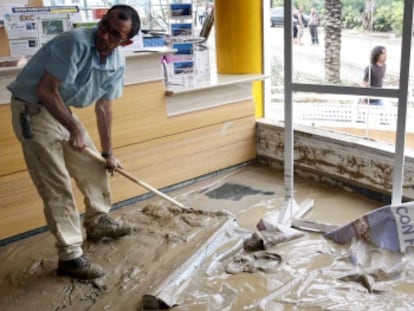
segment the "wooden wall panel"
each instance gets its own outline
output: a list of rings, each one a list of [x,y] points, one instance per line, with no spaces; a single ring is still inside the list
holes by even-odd
[[[135,176],[158,188],[160,188],[180,182],[233,165],[254,159],[256,155],[255,132],[255,118],[251,116],[208,126],[131,145],[122,147],[117,150],[117,155],[126,169]],[[0,197],[0,239],[6,238],[45,225],[41,201],[26,171],[18,173],[0,177],[1,192]],[[138,196],[148,191],[120,175],[116,175],[111,179],[113,202],[117,202]],[[80,211],[83,211],[83,200],[79,191],[75,189],[75,193]]]
[[[163,82],[155,82],[142,85],[129,86],[125,88],[124,94],[121,100],[114,102],[113,107],[113,142],[115,148],[153,139],[159,137],[170,135],[197,128],[230,120],[237,118],[249,116],[254,114],[254,103],[249,100],[239,103],[226,105],[219,107],[195,112],[172,117],[167,117],[166,112],[166,101],[164,93],[165,88]],[[97,141],[96,121],[92,111],[84,109],[76,109],[75,111],[86,125],[95,141]],[[198,98],[194,96],[195,102]]]
[[[4,27],[2,29],[0,26],[0,56],[10,56],[10,52],[9,48],[8,37],[6,31]]]
[[[1,162],[0,167],[0,176],[22,171],[26,169],[22,152],[20,144],[15,136],[14,132],[12,128],[11,117],[10,105],[0,105],[0,158]]]
[[[135,176],[158,188],[163,187],[183,181],[233,165],[254,159],[256,155],[255,132],[255,120],[253,116],[219,124],[153,140],[118,149],[118,156],[125,168]],[[118,176],[112,180],[113,190],[113,200],[117,201],[136,196],[140,187],[122,176]],[[145,190],[139,194],[148,192]]]
[[[39,197],[27,171],[0,177],[0,230],[0,239],[1,239],[36,228],[37,228],[45,224],[41,198]]]

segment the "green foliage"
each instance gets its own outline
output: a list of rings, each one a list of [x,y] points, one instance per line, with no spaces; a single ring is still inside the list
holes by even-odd
[[[303,5],[304,7],[304,11],[305,13],[309,13],[311,8],[314,8],[320,11],[323,9],[324,5],[324,1],[316,0],[292,0],[292,2],[297,9],[299,5]],[[277,7],[284,6],[284,0],[272,0],[271,5],[272,3],[272,7]]]
[[[353,6],[348,5],[348,6],[342,8],[342,15],[343,27],[349,29],[360,28],[362,24],[362,17],[361,12],[356,11]]]
[[[402,33],[403,9],[403,3],[400,1],[395,1],[393,3],[379,7],[377,9],[374,15],[374,22],[373,27],[375,31],[392,31],[398,34]]]
[[[284,0],[273,0],[272,3],[272,7],[277,7],[284,6]]]
[[[365,0],[343,0],[342,3],[343,8],[348,7],[352,8],[355,14],[363,15],[361,14],[363,13],[365,6]]]
[[[391,31],[401,35],[402,30],[403,8],[403,0],[375,0],[375,4],[373,26],[373,31]],[[342,13],[343,27],[349,29],[355,29],[362,28],[362,23],[366,2],[368,0],[337,0],[342,2]],[[311,8],[314,7],[320,12],[321,25],[324,21],[324,5],[325,1],[321,0],[292,0],[292,3],[297,7],[303,4],[305,13],[309,14]],[[284,0],[271,0],[272,7],[280,6],[284,6]]]

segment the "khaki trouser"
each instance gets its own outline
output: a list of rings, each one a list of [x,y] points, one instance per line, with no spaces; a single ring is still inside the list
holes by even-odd
[[[68,143],[70,134],[67,129],[61,124],[41,105],[29,104],[12,97],[11,106],[13,127],[17,137],[21,143],[26,164],[31,177],[43,201],[44,212],[49,230],[57,238],[56,246],[58,250],[58,256],[60,260],[70,260],[82,255],[82,229],[76,204],[72,191],[71,177],[73,177],[78,187],[84,196],[85,212],[85,221],[88,221],[103,213],[108,213],[111,206],[109,179],[105,169],[100,162],[81,152],[73,150]],[[31,125],[34,136],[31,140],[23,138],[19,117],[20,113],[26,110],[26,106],[31,117]],[[96,149],[90,137],[83,128],[89,148]]]

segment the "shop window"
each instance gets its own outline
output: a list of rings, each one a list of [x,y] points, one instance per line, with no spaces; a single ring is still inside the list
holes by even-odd
[[[412,2],[404,0],[350,0],[286,1],[272,0],[270,11],[270,28],[269,37],[271,41],[269,51],[271,67],[271,100],[266,103],[265,110],[266,118],[285,121],[284,108],[286,100],[292,105],[293,124],[299,124],[327,130],[331,133],[339,132],[387,145],[389,150],[395,150],[396,170],[393,193],[398,201],[400,197],[399,185],[404,177],[399,175],[399,162],[403,163],[404,155],[410,159],[414,149],[414,128],[409,124],[414,115],[414,81],[408,71],[413,65],[413,58],[410,54],[412,35]],[[292,4],[292,20],[290,24],[282,15],[283,23],[276,23],[277,12],[286,3]],[[285,99],[285,85],[292,90]],[[403,188],[408,186],[409,181],[404,181]],[[286,82],[285,72],[291,81]],[[291,54],[286,55],[285,51],[291,50]],[[312,18],[317,11],[317,18]],[[405,122],[406,128],[400,127]],[[315,38],[315,27],[318,33]]]
[[[403,0],[376,1],[364,0],[327,0],[325,1],[302,1],[300,5],[293,1],[292,16],[292,82],[302,84],[343,86],[348,87],[364,87],[398,89],[401,63]],[[389,143],[388,137],[395,137],[398,99],[376,96],[335,96],[319,93],[303,93],[294,104],[295,111],[301,111],[293,115],[295,123],[339,130]],[[284,23],[278,23],[276,16],[282,1],[273,1],[273,6],[270,10],[270,28],[271,86],[271,103],[266,106],[266,117],[283,121],[284,115],[279,113],[284,103]],[[408,120],[414,113],[414,100],[413,96],[414,82],[410,80],[410,92],[408,100]],[[343,120],[345,111],[351,111],[355,114],[344,128]],[[309,122],[315,115],[314,109],[324,116],[324,122]],[[361,122],[356,122],[363,110],[366,120],[363,127]],[[414,129],[407,128],[407,131],[414,133]],[[414,148],[411,143],[407,147]],[[330,115],[332,120],[326,120]]]

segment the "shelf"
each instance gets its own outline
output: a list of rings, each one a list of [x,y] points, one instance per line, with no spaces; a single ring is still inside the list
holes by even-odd
[[[197,92],[201,90],[206,89],[216,88],[220,86],[230,85],[247,82],[251,82],[268,78],[268,76],[261,74],[211,74],[209,79],[202,80],[194,84],[191,84],[185,87],[182,85],[167,85],[166,96],[172,96],[180,94],[188,93]]]
[[[260,74],[230,75],[211,75],[211,78],[187,87],[181,86],[173,86],[169,85],[166,92],[167,100],[167,114],[169,117],[191,112],[207,109],[224,105],[242,102],[248,100],[253,100],[252,91],[252,82],[266,79],[267,76]]]

